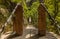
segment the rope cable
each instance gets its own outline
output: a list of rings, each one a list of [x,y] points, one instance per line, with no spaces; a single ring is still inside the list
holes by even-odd
[[[5,28],[13,16],[19,4],[20,6],[20,3],[17,3],[16,7],[14,9],[11,14],[8,18],[6,22],[3,24],[1,29],[0,30],[1,30],[0,32],[1,34],[4,30],[4,26]]]

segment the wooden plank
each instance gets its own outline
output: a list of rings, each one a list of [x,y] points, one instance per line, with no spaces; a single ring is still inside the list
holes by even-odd
[[[38,10],[38,31],[39,35],[43,35],[42,36],[46,34],[46,13],[44,12],[46,12],[42,5],[39,5]]]
[[[18,6],[14,14],[15,16],[13,19],[13,30],[16,31],[17,34],[22,35],[23,33],[23,9],[22,5],[18,5]]]

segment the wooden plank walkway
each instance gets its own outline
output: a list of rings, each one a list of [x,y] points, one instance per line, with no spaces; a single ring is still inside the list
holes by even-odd
[[[7,38],[10,39],[57,39],[54,35],[48,32],[47,31],[46,36],[40,37],[42,36],[38,36],[37,32],[38,34],[38,29],[32,26],[33,25],[28,25],[23,31],[23,35],[22,36],[14,37],[15,38],[11,37],[13,38]],[[31,32],[31,36],[30,38],[30,34]]]

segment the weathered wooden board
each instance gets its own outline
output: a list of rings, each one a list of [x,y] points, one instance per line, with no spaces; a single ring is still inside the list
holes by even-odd
[[[13,30],[16,31],[17,34],[22,35],[23,33],[23,9],[22,5],[18,5],[18,6],[14,14],[15,17],[13,19]]]
[[[38,10],[38,31],[39,35],[45,35],[46,33],[46,13],[44,12],[46,12],[43,6],[41,5],[39,5]]]

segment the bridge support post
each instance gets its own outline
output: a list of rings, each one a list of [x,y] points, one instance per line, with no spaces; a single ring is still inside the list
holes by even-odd
[[[15,17],[13,19],[13,31],[15,31],[18,35],[22,35],[23,33],[23,9],[22,5],[18,5],[18,6],[14,14]]]
[[[44,36],[46,33],[46,15],[45,10],[42,5],[39,5],[38,10],[38,32],[39,36]]]

